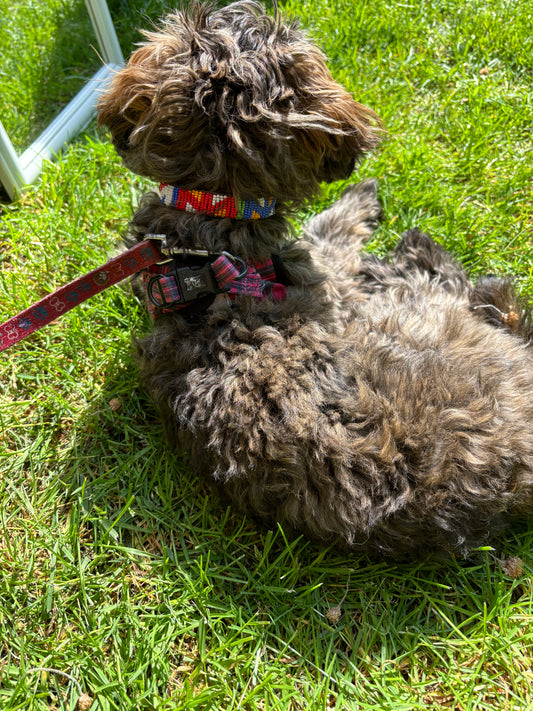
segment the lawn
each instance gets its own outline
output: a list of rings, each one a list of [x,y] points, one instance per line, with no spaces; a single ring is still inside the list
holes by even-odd
[[[533,709],[533,525],[516,526],[467,560],[393,564],[357,557],[347,558],[300,540],[287,540],[282,530],[261,531],[213,498],[183,460],[167,452],[156,412],[137,384],[130,337],[150,327],[147,315],[128,289],[115,286],[0,356],[0,709],[30,711],[74,709],[82,692],[94,699],[91,711],[153,709],[280,710],[327,709],[411,711],[416,709],[521,710]],[[418,225],[446,246],[474,273],[514,274],[521,292],[533,299],[532,9],[530,0],[421,0],[415,3],[378,0],[286,0],[283,9],[298,16],[327,52],[334,75],[381,116],[390,136],[359,168],[358,177],[377,176],[385,217],[369,248],[383,255],[407,228]],[[1,321],[113,255],[138,198],[149,185],[123,169],[108,140],[91,125],[16,203],[0,205],[0,311]],[[100,65],[82,0],[0,0],[0,91],[3,123],[21,151]],[[108,1],[126,55],[139,37],[135,28],[156,20],[166,3],[154,0]],[[304,218],[333,200],[344,187],[338,182],[300,216]]]

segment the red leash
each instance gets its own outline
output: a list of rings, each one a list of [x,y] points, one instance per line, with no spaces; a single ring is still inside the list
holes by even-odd
[[[167,246],[165,235],[147,235],[144,240],[107,263],[50,294],[6,322],[0,325],[0,352],[17,343],[71,309],[111,286],[139,272],[152,267],[147,273],[147,306],[155,319],[155,313],[178,309],[205,294],[227,293],[230,298],[240,294],[254,297],[259,300],[268,297],[278,302],[286,299],[286,285],[276,282],[276,271],[273,261],[274,257],[259,265],[250,265],[224,251],[216,257],[206,251],[176,250]],[[175,267],[173,259],[177,255],[188,256],[212,257],[213,261],[201,267]]]
[[[158,247],[151,241],[145,240],[98,268],[83,276],[78,278],[39,301],[6,322],[0,325],[0,352],[13,345],[57,318],[71,309],[111,286],[164,259]]]

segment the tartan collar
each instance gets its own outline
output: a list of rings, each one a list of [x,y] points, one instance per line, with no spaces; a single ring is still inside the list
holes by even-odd
[[[159,193],[162,204],[173,207],[179,210],[193,213],[196,212],[218,217],[226,217],[238,219],[261,219],[275,215],[275,198],[260,198],[256,200],[241,200],[237,202],[232,196],[210,193],[198,190],[187,190],[161,182],[159,189]]]
[[[168,260],[152,265],[142,273],[146,297],[146,306],[153,319],[161,314],[192,307],[195,313],[208,309],[217,294],[226,294],[231,301],[237,296],[250,296],[261,302],[267,298],[275,302],[285,301],[287,294],[287,283],[282,271],[282,263],[279,255],[272,255],[267,261],[259,263],[249,263],[226,252],[217,255],[198,252],[179,252]]]

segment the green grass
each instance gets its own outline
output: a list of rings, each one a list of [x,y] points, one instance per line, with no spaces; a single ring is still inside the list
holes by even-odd
[[[0,708],[27,710],[74,709],[80,688],[95,698],[92,709],[209,709],[490,710],[533,709],[532,525],[508,530],[494,550],[478,551],[470,560],[393,565],[343,557],[300,540],[287,542],[282,531],[261,532],[217,501],[180,459],[167,452],[156,413],[138,386],[130,352],[131,334],[148,329],[147,315],[127,289],[116,288],[101,294],[0,357]],[[360,177],[378,176],[385,217],[370,248],[383,254],[413,224],[429,231],[473,271],[515,274],[522,293],[533,296],[531,7],[529,2],[444,0],[417,3],[287,0],[286,6],[317,34],[337,78],[383,117],[390,138],[359,168]],[[145,183],[123,169],[106,139],[91,126],[54,164],[48,164],[39,183],[0,214],[0,314],[4,319],[112,255]],[[80,1],[54,0],[38,3],[0,1],[0,94],[4,100],[2,119],[21,150],[93,73],[93,38]],[[125,53],[139,37],[133,28],[158,16],[164,3],[110,1]],[[328,187],[307,214],[330,202],[343,189],[341,183]],[[523,562],[511,577],[499,562],[515,556]],[[337,623],[328,622],[327,610],[340,604],[343,613]],[[77,680],[43,670],[51,667]]]

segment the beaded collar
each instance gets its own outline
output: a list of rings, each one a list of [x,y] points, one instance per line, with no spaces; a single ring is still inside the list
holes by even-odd
[[[159,193],[162,204],[174,207],[180,211],[196,212],[218,217],[226,217],[240,219],[260,219],[272,216],[275,211],[275,198],[261,198],[257,200],[241,200],[237,202],[230,196],[218,194],[213,194],[198,190],[186,190],[162,182],[159,189]]]

